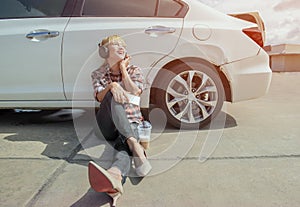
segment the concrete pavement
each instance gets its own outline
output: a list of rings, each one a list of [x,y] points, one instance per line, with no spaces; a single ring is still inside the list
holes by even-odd
[[[207,128],[196,131],[182,131],[168,127],[164,130],[157,127],[153,130],[151,146],[148,155],[154,167],[151,175],[141,180],[136,178],[128,179],[124,186],[125,193],[118,201],[118,206],[205,206],[209,207],[230,206],[300,206],[300,178],[300,130],[299,125],[300,121],[300,73],[274,73],[270,91],[267,95],[260,99],[225,105],[223,114],[227,115],[224,130]],[[24,206],[63,206],[83,207],[110,206],[111,200],[107,195],[94,192],[89,186],[87,175],[87,162],[91,159],[97,160],[104,166],[109,166],[113,152],[90,131],[91,123],[83,121],[82,127],[78,130],[79,121],[75,123],[75,130],[72,122],[53,122],[41,121],[38,113],[14,113],[8,112],[0,115],[0,161],[1,165],[0,174],[0,205],[5,207]],[[205,142],[205,138],[212,131],[220,131],[222,136],[213,154],[204,162],[199,162],[199,154]],[[168,152],[168,147],[177,145],[176,152]],[[80,149],[80,141],[84,148]],[[186,149],[181,154],[180,149]],[[185,138],[183,143],[180,136]]]

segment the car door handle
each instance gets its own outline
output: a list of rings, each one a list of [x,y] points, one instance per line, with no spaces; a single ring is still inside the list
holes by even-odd
[[[149,27],[146,29],[145,28],[145,33],[151,35],[149,36],[153,35],[156,36],[162,34],[168,34],[173,33],[177,30],[175,28],[162,26],[158,25],[157,26],[153,26]]]
[[[57,31],[37,31],[39,30],[31,32],[25,36],[27,37],[25,38],[32,39],[46,38],[50,38],[54,37],[59,36],[59,32]]]

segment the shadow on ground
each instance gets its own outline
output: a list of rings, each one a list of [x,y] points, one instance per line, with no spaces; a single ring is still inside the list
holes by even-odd
[[[46,145],[45,149],[40,154],[52,159],[60,159],[72,163],[80,165],[87,166],[89,160],[93,160],[105,168],[109,167],[113,157],[112,147],[105,141],[97,138],[97,133],[93,130],[93,126],[90,126],[91,130],[81,139],[78,135],[72,120],[65,117],[56,121],[53,119],[45,119],[45,116],[49,116],[50,111],[18,112],[11,110],[6,110],[4,111],[0,111],[0,129],[1,133],[14,134],[3,138],[6,140],[13,142],[40,142]],[[87,206],[100,206],[111,202],[111,198],[104,193],[98,193],[91,189],[89,189],[80,199],[73,204],[72,207]],[[225,120],[216,118],[216,123],[220,122],[221,124],[215,126],[220,126],[213,129],[229,128],[238,126],[235,120],[231,115],[221,112],[221,117],[225,117]],[[172,133],[181,131],[169,125],[165,125],[163,130],[158,121],[157,123],[152,123],[153,127],[153,132]],[[94,157],[90,156],[92,153],[82,154],[78,153],[82,150],[91,149],[94,147],[101,145],[103,150],[103,151]],[[130,178],[131,183],[135,185],[139,184],[142,180],[141,178]],[[199,130],[203,131],[212,130],[209,125]]]
[[[72,160],[73,156],[81,149],[80,145],[86,140],[83,139],[89,138],[92,128],[90,125],[90,130],[86,135],[79,137],[77,132],[74,128],[73,121],[70,119],[59,119],[58,121],[45,119],[45,117],[52,113],[49,111],[18,113],[12,110],[0,110],[0,129],[1,133],[10,133],[15,134],[5,138],[5,139],[13,142],[26,142],[30,141],[41,142],[47,146],[41,154],[53,159],[63,159],[73,163],[77,161]],[[217,127],[213,129],[230,128],[237,126],[236,120],[231,115],[221,112],[215,121]],[[163,129],[159,124],[159,120],[157,124],[152,122],[153,128],[153,133],[159,132],[160,133],[175,133],[183,129],[177,129],[167,124]],[[101,141],[90,144],[91,146],[86,146],[83,148],[89,148],[99,144],[105,144],[106,142]],[[208,125],[198,130],[204,131],[211,130],[211,126]],[[91,158],[88,156],[79,155],[82,157],[78,160],[89,159]],[[225,117],[227,120],[218,120],[218,117]],[[222,124],[218,124],[219,121]]]
[[[80,207],[85,206],[94,207],[98,207],[108,203],[112,204],[111,199],[106,193],[98,193],[93,190],[94,189],[89,189],[80,199],[70,206],[73,207]]]

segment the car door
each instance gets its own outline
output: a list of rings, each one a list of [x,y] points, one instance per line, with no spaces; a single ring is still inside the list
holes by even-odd
[[[16,101],[25,100],[23,101],[49,100],[61,100],[65,99],[64,95],[61,71],[61,47],[64,30],[68,21],[69,17],[61,17],[65,8],[67,0],[1,0],[0,7],[0,65],[0,101],[10,100]]]
[[[85,0],[83,5],[78,7],[83,9],[78,11],[77,17],[72,17],[65,31],[63,47],[63,72],[67,98],[75,100],[89,100],[93,99],[92,95],[91,72],[100,66],[105,61],[98,56],[98,43],[105,37],[115,34],[121,35],[127,45],[128,53],[132,58],[132,63],[141,67],[145,75],[154,63],[168,54],[174,49],[179,38],[184,20],[181,16],[182,10],[188,9],[178,1],[168,0],[109,0]]]

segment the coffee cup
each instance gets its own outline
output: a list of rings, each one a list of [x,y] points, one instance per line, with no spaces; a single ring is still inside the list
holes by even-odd
[[[149,147],[150,138],[152,126],[151,125],[148,121],[144,121],[140,124],[139,124],[138,128],[139,138],[140,144],[145,148],[143,149],[148,149]]]

